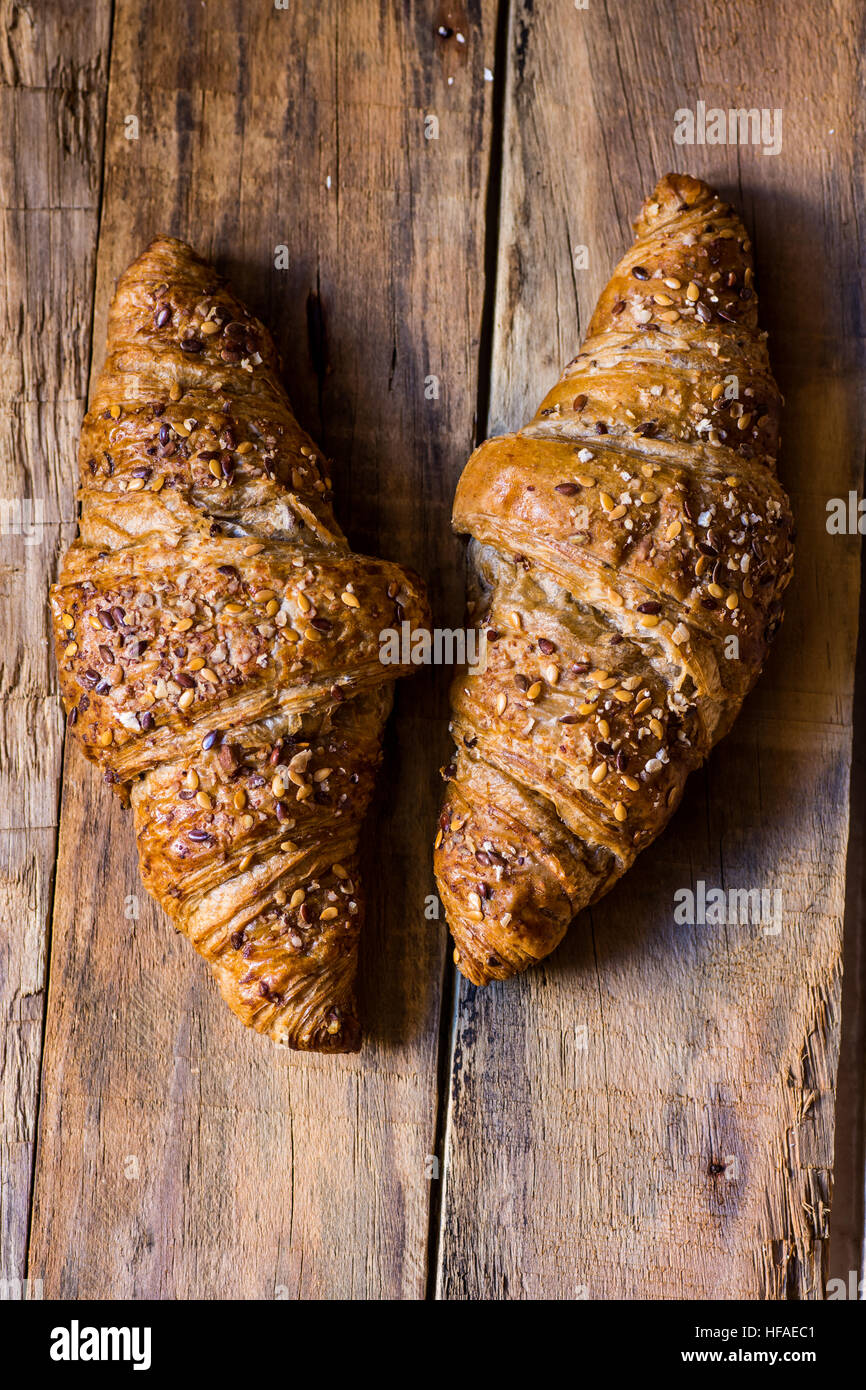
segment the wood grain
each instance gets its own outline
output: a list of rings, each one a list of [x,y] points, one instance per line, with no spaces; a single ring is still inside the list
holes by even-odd
[[[100,189],[108,30],[106,7],[99,4],[18,5],[0,4],[0,125],[5,137],[0,148],[0,233],[5,271],[0,292],[0,353],[3,363],[0,420],[0,623],[5,637],[0,667],[0,993],[3,1023],[0,1039],[0,1277],[11,1280],[24,1277],[46,988],[46,952],[53,881],[63,718],[50,649],[45,593],[59,553],[74,533],[74,444],[86,391]]]
[[[378,809],[366,845],[373,899],[362,954],[366,1043],[359,1057],[290,1056],[238,1028],[186,944],[175,938],[140,888],[129,822],[70,747],[65,772],[31,1265],[54,1297],[422,1297],[426,1288],[430,1187],[426,1162],[436,1131],[436,1070],[444,938],[425,923],[421,908],[432,879],[428,847],[435,813],[436,744],[445,755],[444,681],[420,676],[398,697]],[[462,22],[467,44],[440,37],[423,3],[275,5],[138,3],[114,5],[104,198],[97,277],[95,342],[101,345],[112,279],[156,232],[182,235],[229,273],[237,289],[275,331],[298,416],[335,460],[336,507],[354,546],[411,563],[426,575],[436,610],[454,619],[462,607],[459,546],[447,535],[451,496],[473,420],[483,281],[483,208],[490,122],[491,5],[476,0]],[[426,116],[438,117],[438,139],[425,139]],[[288,250],[288,269],[276,269],[279,246]]]
[[[489,434],[522,425],[573,353],[612,266],[632,240],[629,221],[661,172],[679,168],[705,178],[736,202],[754,233],[763,320],[786,402],[781,468],[799,523],[796,579],[787,599],[788,618],[758,689],[732,733],[693,782],[675,822],[604,901],[578,919],[560,952],[531,976],[480,992],[462,985],[453,1056],[438,1290],[443,1298],[822,1298],[832,1187],[833,1126],[859,573],[857,538],[826,534],[825,501],[861,486],[865,428],[862,257],[857,199],[862,180],[863,105],[857,67],[861,22],[853,7],[631,0],[616,6],[513,0],[509,32],[503,181]],[[674,112],[700,100],[709,106],[783,109],[783,149],[776,157],[751,147],[674,146]],[[675,926],[674,892],[701,879],[712,886],[780,890],[784,912],[778,936],[752,926]],[[576,268],[574,248],[588,247],[588,269]]]

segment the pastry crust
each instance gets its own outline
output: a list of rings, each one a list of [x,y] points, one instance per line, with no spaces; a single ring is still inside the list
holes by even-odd
[[[487,633],[487,669],[461,675],[452,688],[454,755],[436,841],[435,869],[462,973],[479,985],[516,974],[555,949],[576,913],[606,892],[666,825],[680,799],[686,778],[730,727],[757,676],[782,614],[782,596],[793,571],[793,523],[787,497],[775,477],[780,400],[758,323],[749,242],[739,217],[705,184],[685,175],[667,174],[647,199],[635,224],[637,238],[600,297],[585,342],[529,425],[515,434],[489,440],[472,455],[457,487],[453,526],[473,537],[475,618]]]
[[[298,424],[279,380],[274,342],[207,264],[181,241],[161,237],[123,274],[111,307],[106,358],[80,435],[81,531],[65,558],[51,597],[63,701],[83,750],[133,809],[143,883],[211,966],[226,1002],[244,1023],[295,1049],[355,1051],[361,1041],[354,991],[363,900],[358,874],[357,835],[372,789],[394,677],[407,671],[379,661],[379,632],[403,621],[426,626],[427,608],[420,580],[404,568],[353,554],[333,515],[328,464]]]

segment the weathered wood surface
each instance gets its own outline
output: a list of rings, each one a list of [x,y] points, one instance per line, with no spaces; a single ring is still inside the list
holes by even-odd
[[[861,222],[863,104],[858,75],[860,20],[855,7],[631,0],[614,7],[514,0],[511,17],[490,434],[523,424],[582,337],[598,292],[631,237],[629,221],[659,172],[676,167],[705,177],[736,201],[754,232],[762,312],[777,376],[787,400],[781,465],[799,523],[797,566],[786,623],[762,681],[733,732],[694,782],[672,827],[602,903],[579,918],[560,952],[533,976],[479,993],[463,985],[456,1028],[439,1289],[443,1297],[822,1298],[832,1181],[834,1084],[838,1048],[841,944],[859,570],[857,539],[826,534],[825,500],[862,487],[865,424]],[[674,112],[700,99],[712,107],[783,108],[783,150],[775,157],[747,147],[674,146]],[[673,892],[700,879],[717,886],[780,890],[784,922],[778,936],[754,927],[676,927]],[[572,251],[588,246],[589,268],[576,271]]]
[[[862,248],[858,229],[863,114],[856,7],[632,0],[578,10],[572,0],[467,0],[461,5],[331,0],[315,5],[37,2],[5,6],[0,62],[0,194],[5,257],[2,497],[44,499],[40,545],[4,533],[3,794],[3,1111],[0,1135],[0,1276],[43,1278],[45,1296],[72,1297],[450,1297],[820,1297],[828,1230],[858,579],[858,541],[825,533],[825,500],[863,486]],[[463,610],[462,550],[447,526],[454,485],[476,431],[475,400],[491,403],[481,434],[519,425],[573,352],[644,193],[668,166],[706,175],[738,203],[754,231],[763,315],[787,405],[782,468],[800,522],[798,565],[784,629],[760,687],[665,836],[536,974],[481,993],[461,985],[453,1037],[445,931],[423,918],[445,737],[447,671],[422,675],[400,689],[368,842],[370,905],[361,976],[367,1040],[358,1058],[293,1057],[244,1032],[226,1012],[203,966],[141,890],[129,820],[69,743],[61,783],[60,721],[43,604],[48,579],[74,527],[75,449],[91,354],[99,366],[112,279],[158,230],[182,235],[217,260],[275,331],[298,416],[335,460],[337,508],[355,547],[410,562],[427,578],[439,622],[454,625]],[[694,104],[783,107],[783,153],[672,145],[673,111]],[[674,927],[673,892],[702,878],[714,886],[780,888],[784,929]],[[494,267],[492,358],[483,339],[485,271]],[[44,1053],[46,942],[52,895],[54,908]],[[445,1180],[431,1184],[427,1156],[438,1149]],[[845,1162],[863,1164],[855,1124]],[[29,1196],[38,1090],[40,1142]],[[575,269],[576,245],[589,247],[589,268]],[[275,269],[276,247],[288,247],[288,270]]]
[[[45,592],[60,553],[75,533],[74,455],[87,384],[102,158],[102,133],[107,75],[108,15],[102,3],[58,7],[51,25],[40,23],[31,7],[0,4],[0,229],[4,270],[0,315],[0,627],[5,634],[0,669],[0,967],[0,1278],[12,1280],[24,1277],[35,1139],[62,746],[62,716],[49,637]]]
[[[364,1050],[357,1058],[289,1055],[238,1027],[186,942],[175,937],[140,887],[130,822],[70,745],[65,772],[39,1153],[30,1265],[50,1297],[424,1297],[427,1280],[430,1184],[426,1159],[435,1141],[440,998],[446,943],[424,920],[420,907],[432,881],[429,842],[438,793],[434,757],[445,758],[444,671],[434,681],[423,675],[398,696],[377,816],[368,838],[371,905],[363,951]],[[157,231],[181,235],[215,260],[274,329],[298,416],[335,460],[336,506],[354,546],[408,562],[428,576],[436,609],[457,618],[463,606],[460,546],[448,536],[451,495],[472,432],[482,295],[483,206],[492,89],[482,75],[494,43],[478,4],[471,53],[439,41],[425,5],[184,5],[119,1],[114,10],[94,342],[99,355],[112,280]],[[439,117],[439,140],[425,138],[426,115]],[[288,270],[275,269],[276,247],[288,247]],[[439,398],[424,396],[429,376],[439,378]]]

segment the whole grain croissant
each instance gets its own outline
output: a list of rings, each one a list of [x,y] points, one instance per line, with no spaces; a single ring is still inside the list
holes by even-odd
[[[758,673],[782,614],[781,598],[792,572],[792,521],[788,501],[775,476],[780,400],[758,324],[749,242],[739,218],[702,181],[669,173],[645,202],[636,224],[637,239],[601,294],[584,345],[526,429],[485,443],[468,462],[457,489],[453,525],[472,536],[475,617],[487,635],[487,669],[465,672],[452,688],[454,756],[436,842],[436,874],[462,972],[476,984],[509,977],[552,952],[578,911],[604,894],[669,822],[689,774],[730,727]]]
[[[208,962],[231,1009],[248,1025],[291,1047],[346,1052],[360,1045],[354,991],[362,902],[357,865],[358,828],[370,796],[396,669],[379,661],[379,630],[427,618],[419,581],[397,565],[353,555],[332,514],[328,466],[292,415],[271,338],[204,261],[178,240],[157,239],[120,279],[109,320],[107,358],[81,431],[81,531],[65,558],[51,597],[64,704],[85,751],[133,807],[143,883]]]

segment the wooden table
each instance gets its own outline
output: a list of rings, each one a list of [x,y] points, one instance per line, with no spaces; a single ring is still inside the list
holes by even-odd
[[[822,1298],[828,1266],[860,567],[859,536],[827,534],[826,501],[861,489],[864,453],[863,96],[857,4],[713,0],[473,0],[437,8],[417,0],[135,0],[4,0],[0,97],[3,290],[3,862],[2,1276],[41,1280],[44,1296],[191,1298]],[[64,735],[44,595],[74,529],[77,434],[115,277],[159,230],[182,236],[217,261],[275,333],[298,416],[335,461],[337,507],[355,548],[412,563],[427,578],[440,625],[463,621],[463,546],[448,529],[453,488],[474,440],[522,424],[577,346],[642,197],[668,167],[706,176],[740,207],[754,235],[764,322],[786,403],[782,469],[799,521],[797,572],[782,633],[757,691],[665,834],[607,899],[577,920],[563,948],[533,975],[478,993],[455,976],[445,924],[430,917],[431,843],[445,757],[448,670],[404,682],[389,729],[379,802],[369,824],[371,911],[363,949],[364,1051],[349,1057],[293,1056],[242,1030],[226,1011],[200,962],[140,889],[130,821]],[[698,881],[782,891],[783,930],[676,926],[673,893]],[[705,106],[783,110],[783,146],[674,144],[675,112]],[[858,1050],[849,1043],[841,1163],[856,1188],[862,1133]],[[849,873],[850,1026],[862,1041],[861,875]],[[853,1268],[859,1203],[848,1199],[838,1240],[840,1269]]]

